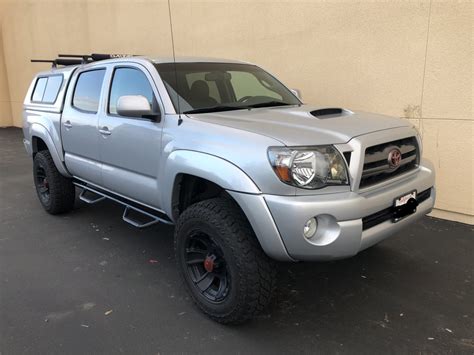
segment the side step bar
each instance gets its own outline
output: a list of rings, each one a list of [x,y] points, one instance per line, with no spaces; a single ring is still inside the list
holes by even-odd
[[[97,196],[98,196],[97,198],[93,199],[86,197],[86,193],[91,191],[83,188],[79,196],[80,200],[81,200],[89,204],[93,204],[97,203],[106,199],[106,197],[98,194],[96,193],[92,193]]]
[[[128,223],[137,228],[145,228],[160,222],[162,221],[160,218],[139,210],[130,206],[126,206],[123,213],[122,217],[123,221],[124,221]],[[150,220],[148,221],[139,221],[138,219],[134,219],[131,215],[131,211],[135,211],[146,216],[150,218]]]
[[[89,185],[80,181],[76,180],[72,183],[82,189],[79,199],[89,204],[94,204],[102,201],[106,199],[109,199],[122,205],[125,207],[122,217],[123,221],[128,223],[137,228],[145,228],[160,222],[163,223],[172,225],[173,223],[165,214],[148,207],[144,206],[132,201],[130,201],[120,196],[110,193],[99,188],[89,186]],[[92,194],[95,196],[89,197],[85,194]],[[145,217],[145,221],[141,218],[136,217]]]

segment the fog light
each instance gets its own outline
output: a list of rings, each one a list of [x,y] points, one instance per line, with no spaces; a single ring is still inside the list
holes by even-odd
[[[317,221],[315,217],[311,218],[305,223],[303,230],[303,234],[305,238],[310,239],[315,235],[317,228]]]

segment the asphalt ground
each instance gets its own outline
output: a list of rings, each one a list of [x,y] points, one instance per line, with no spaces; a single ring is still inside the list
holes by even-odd
[[[173,227],[160,225],[143,230],[135,229],[121,220],[122,207],[110,202],[87,206],[78,201],[75,210],[67,215],[51,216],[43,211],[34,191],[31,160],[24,151],[20,129],[0,129],[0,354],[88,354],[247,353],[391,353],[474,353],[474,227],[427,217],[408,229],[351,259],[326,263],[279,263],[278,289],[268,310],[258,318],[241,326],[222,326],[208,319],[193,306],[180,281],[173,254]]]

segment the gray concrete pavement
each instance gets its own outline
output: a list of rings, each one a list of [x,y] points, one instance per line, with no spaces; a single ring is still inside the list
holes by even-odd
[[[73,212],[63,216],[50,216],[42,210],[34,191],[30,161],[23,149],[20,129],[0,129],[0,354],[69,354],[126,353],[130,354],[205,353],[283,353],[306,352],[341,353],[474,353],[474,227],[427,217],[411,228],[351,259],[328,263],[279,264],[280,277],[275,298],[267,312],[258,319],[240,326],[223,326],[210,321],[193,306],[180,283],[172,251],[173,227],[157,226],[141,231],[121,222],[121,207],[107,202],[88,207],[79,202]]]

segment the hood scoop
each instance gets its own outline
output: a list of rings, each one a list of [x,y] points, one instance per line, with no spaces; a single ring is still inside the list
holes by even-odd
[[[310,114],[317,118],[324,119],[343,116],[353,113],[349,111],[341,108],[324,108],[322,109],[318,109],[311,111],[310,110]]]

